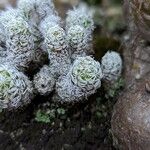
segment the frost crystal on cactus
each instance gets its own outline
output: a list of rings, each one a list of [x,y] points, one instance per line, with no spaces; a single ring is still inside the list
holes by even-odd
[[[117,52],[112,52],[114,51],[110,52],[110,51],[106,53],[103,57],[101,62],[103,74],[104,76],[104,80],[107,81],[113,82],[117,80],[120,77],[122,69],[122,60],[120,56]]]
[[[53,91],[54,87],[56,81],[53,75],[51,74],[49,66],[45,66],[40,70],[41,71],[37,73],[34,78],[34,85],[36,90],[42,95],[47,95],[51,93]]]
[[[3,109],[7,108],[10,109],[19,108],[17,107],[23,106],[29,103],[33,97],[33,88],[31,83],[27,77],[22,73],[18,71],[13,67],[9,64],[4,64],[0,66],[0,108]]]
[[[67,28],[69,28],[75,25],[79,25],[86,29],[87,31],[91,33],[92,30],[93,32],[94,28],[94,24],[92,11],[91,13],[87,7],[80,6],[77,8],[72,9],[74,10],[69,10],[67,14],[67,17],[66,22]]]
[[[101,68],[100,63],[97,62],[92,58],[89,56],[85,56],[87,57],[78,57],[75,61],[69,72],[66,76],[60,77],[56,85],[56,90],[57,96],[61,102],[66,101],[70,102],[84,100],[82,99],[86,98],[92,94],[94,94],[96,91],[101,85],[101,81],[102,77],[103,77]]]

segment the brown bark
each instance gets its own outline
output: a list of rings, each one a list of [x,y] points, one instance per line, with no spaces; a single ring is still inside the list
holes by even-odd
[[[126,47],[124,52],[125,72],[126,87],[125,88],[121,95],[119,96],[118,101],[115,106],[113,112],[111,124],[112,128],[112,132],[114,139],[114,144],[120,148],[118,149],[129,150],[150,150],[150,46],[148,42],[142,39],[137,31],[139,30],[137,28],[136,31],[136,35],[134,32],[131,36],[130,40],[126,43]]]

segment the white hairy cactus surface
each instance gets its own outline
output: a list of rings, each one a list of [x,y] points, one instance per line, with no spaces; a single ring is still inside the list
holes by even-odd
[[[43,35],[44,37],[46,35],[49,28],[55,26],[55,25],[59,25],[61,22],[59,16],[53,14],[51,15],[50,15],[44,18],[41,22],[39,26],[39,29],[40,31]]]
[[[54,5],[52,1],[53,0],[19,0],[18,3],[18,8],[20,12],[21,14],[22,12],[23,17],[24,15],[26,19],[32,21],[34,21],[34,23],[40,23],[41,20],[48,15],[52,14],[53,12],[54,14]]]
[[[74,50],[73,57],[74,58],[78,56],[78,54],[80,54],[79,56],[84,56],[84,52],[87,55],[92,54],[94,53],[93,49],[92,40],[93,40],[92,33],[94,29],[93,13],[89,10],[88,6],[80,5],[79,6],[74,8],[73,10],[69,10],[67,14],[66,23],[66,28],[69,34],[69,38],[71,38],[70,34],[76,34],[76,36],[74,37],[72,42],[74,42],[78,35],[78,43],[74,45],[78,47],[76,48],[78,49]],[[83,49],[81,53],[81,50],[83,48],[85,49]],[[82,31],[82,35],[81,33]],[[84,35],[83,33],[84,31]],[[84,37],[84,41],[83,39]],[[82,52],[82,55],[81,54]]]
[[[34,37],[32,33],[32,30],[28,23],[21,17],[17,17],[15,18],[11,18],[4,27],[6,34],[6,46],[8,55],[8,59],[13,61],[15,66],[19,69],[25,71],[29,64],[32,60],[34,56]]]
[[[3,109],[15,109],[21,106],[28,105],[26,104],[30,103],[30,102],[34,95],[33,96],[33,91],[32,82],[22,73],[17,70],[12,65],[8,64],[1,64],[0,67],[0,108]]]
[[[101,68],[100,63],[95,61],[94,59],[89,56],[85,56],[87,57],[78,57],[75,61],[73,65],[70,69],[69,73],[65,76],[59,78],[58,82],[56,84],[56,90],[57,96],[61,102],[67,102],[65,101],[72,102],[79,101],[84,99],[85,98],[86,98],[92,94],[94,94],[99,87],[100,89],[101,84],[101,80],[103,76]]]
[[[59,51],[62,51],[66,49],[67,49],[66,38],[65,38],[66,36],[65,31],[60,26],[56,25],[52,27],[50,27],[47,31],[47,33],[44,38],[45,38],[44,42],[49,53],[50,52],[51,54],[51,51],[57,51],[55,52]]]
[[[101,85],[101,80],[103,76],[101,68],[100,63],[96,61],[92,58],[89,56],[85,56],[87,57],[78,57],[75,61],[71,70],[71,78],[72,82],[83,90],[84,90],[91,93],[90,94],[94,93]]]
[[[43,44],[48,53],[50,62],[51,73],[57,78],[61,75],[66,74],[70,67],[71,63],[71,61],[68,46],[66,38],[66,35],[64,29],[58,24],[59,20],[56,15],[56,20],[55,17],[54,16],[52,20],[55,20],[52,24],[51,23],[46,20],[45,19],[43,23],[41,23],[41,29],[43,29],[44,42]],[[48,26],[48,25],[50,25],[51,24],[51,26]],[[48,18],[47,18],[48,20],[50,19]],[[45,25],[47,24],[47,26]],[[61,64],[61,68],[60,66]]]
[[[40,72],[37,73],[34,77],[34,84],[35,88],[39,94],[43,95],[47,95],[51,93],[54,89],[55,83],[56,81],[53,75],[51,74],[50,67],[45,65],[40,71]]]
[[[103,72],[105,82],[106,81],[113,82],[115,81],[120,77],[122,69],[122,60],[120,55],[116,52],[112,51],[108,51],[103,57],[101,61],[102,70]]]
[[[35,15],[36,15],[35,12],[36,14],[35,8],[35,4],[36,0],[18,0],[18,1],[17,5],[19,10],[20,10],[20,12],[25,18],[29,20]]]
[[[91,11],[90,12],[88,7],[80,6],[73,9],[74,10],[69,10],[67,14],[66,25],[67,28],[69,28],[75,25],[79,25],[86,29],[87,33],[88,31],[90,35],[91,33],[94,29],[93,13]]]
[[[77,25],[70,27],[68,30],[67,34],[67,38],[69,45],[71,49],[72,56],[71,56],[74,61],[76,57],[81,56],[86,56],[87,54],[86,55],[86,51],[89,47],[89,44],[87,43],[89,43],[87,34],[86,34],[85,30],[82,26]]]
[[[0,23],[3,27],[4,26],[12,19],[14,19],[19,16],[20,16],[20,15],[17,9],[9,8],[11,9],[5,10],[7,11],[2,11],[0,14]]]

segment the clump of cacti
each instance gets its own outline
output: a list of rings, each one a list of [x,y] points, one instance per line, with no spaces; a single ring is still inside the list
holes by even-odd
[[[94,22],[92,18],[92,14],[86,6],[80,5],[67,12],[67,17],[65,22],[63,22],[57,13],[51,0],[19,0],[16,8],[6,10],[0,14],[0,56],[2,67],[0,67],[0,86],[1,94],[0,99],[1,103],[0,108],[16,108],[30,102],[34,94],[38,93],[42,95],[48,95],[54,91],[54,95],[53,100],[61,102],[74,102],[83,100],[89,97],[90,95],[95,93],[97,89],[101,87],[101,80],[107,80],[111,83],[117,79],[120,76],[122,67],[122,61],[120,55],[115,52],[108,52],[102,59],[102,63],[95,61],[91,54],[93,53],[92,40],[92,34],[94,30]],[[29,71],[32,72],[36,68],[41,70],[35,74],[33,79],[34,91],[30,81],[24,74]],[[46,61],[45,53],[47,54],[49,63],[44,65],[45,59]]]

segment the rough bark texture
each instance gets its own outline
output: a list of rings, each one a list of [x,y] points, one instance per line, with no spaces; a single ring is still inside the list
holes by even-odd
[[[118,99],[119,99],[114,108],[114,112],[113,112],[111,124],[112,128],[112,132],[114,139],[114,143],[119,149],[128,150],[149,150],[150,148],[150,47],[149,43],[139,37],[138,32],[135,36],[134,32],[132,36],[126,44],[126,47],[124,52],[125,72],[126,87]]]

